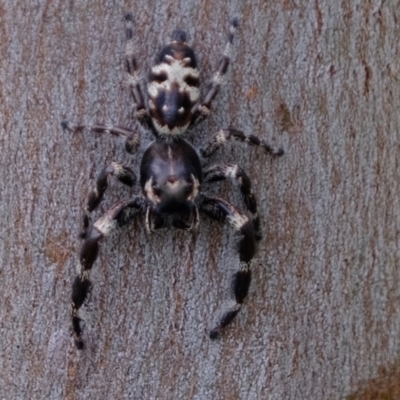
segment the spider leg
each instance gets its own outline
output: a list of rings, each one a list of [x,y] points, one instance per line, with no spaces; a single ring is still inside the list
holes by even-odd
[[[144,104],[144,97],[140,87],[137,71],[136,61],[133,52],[134,48],[133,43],[132,14],[127,14],[125,18],[126,22],[126,39],[127,37],[125,56],[128,79],[130,89],[133,99],[136,104],[136,116],[140,124],[146,128],[152,126],[149,115]],[[132,154],[137,148],[140,142],[140,137],[139,133],[130,128],[119,126],[111,126],[102,124],[88,125],[76,125],[69,123],[70,122],[65,120],[61,122],[62,128],[75,132],[87,129],[97,133],[105,133],[123,137],[126,139],[125,143],[125,147],[128,152]]]
[[[258,212],[256,199],[251,187],[251,180],[242,168],[237,165],[231,164],[220,164],[209,168],[204,171],[204,178],[205,182],[213,182],[228,179],[234,180],[238,182],[246,206],[253,216],[253,224],[256,234],[256,239],[261,240],[260,223]]]
[[[95,223],[83,243],[80,254],[80,270],[74,281],[72,288],[72,324],[75,337],[75,343],[79,349],[83,349],[82,330],[78,311],[86,299],[91,287],[91,283],[89,279],[90,271],[98,255],[99,247],[99,241],[110,234],[113,229],[120,227],[128,223],[137,215],[143,211],[144,203],[142,199],[138,197],[133,200],[118,203],[114,206],[100,218]]]
[[[230,26],[229,30],[228,39],[221,59],[218,66],[217,70],[214,75],[213,80],[209,89],[202,104],[197,104],[194,109],[193,116],[191,121],[191,125],[194,125],[200,122],[204,119],[209,115],[212,102],[218,93],[223,79],[228,69],[230,62],[230,54],[234,36],[237,28],[239,24],[237,18],[230,20]]]
[[[283,149],[281,148],[276,149],[271,146],[254,135],[247,135],[240,130],[232,129],[222,129],[213,135],[207,144],[205,148],[201,149],[201,155],[204,157],[208,157],[215,153],[220,147],[228,142],[233,140],[247,143],[254,146],[258,146],[263,148],[265,152],[270,154],[273,156],[282,156],[284,153]]]
[[[140,84],[140,80],[137,71],[137,63],[134,54],[133,31],[133,15],[129,13],[125,15],[126,27],[126,41],[125,60],[129,86],[132,97],[136,105],[136,115],[137,119],[142,126],[146,129],[152,128],[151,119],[145,105],[144,96]]]
[[[136,182],[136,176],[134,172],[129,168],[121,164],[114,162],[104,168],[98,177],[96,181],[96,189],[90,193],[84,218],[83,225],[83,231],[80,236],[85,239],[90,222],[89,215],[100,203],[108,186],[107,180],[109,175],[113,175],[121,182],[129,186],[133,186]]]
[[[251,262],[256,250],[256,233],[252,221],[241,211],[223,199],[204,197],[201,202],[200,206],[200,210],[212,218],[221,221],[227,220],[241,236],[238,244],[238,248],[240,264],[240,269],[232,276],[232,289],[235,300],[234,306],[224,312],[221,317],[217,325],[210,331],[209,335],[212,340],[218,338],[222,330],[233,320],[240,310],[249,290],[251,279],[251,269],[250,271]]]
[[[132,154],[137,148],[140,142],[140,137],[139,133],[130,128],[118,126],[106,125],[102,124],[88,125],[78,125],[72,124],[68,121],[65,120],[61,122],[62,128],[68,130],[72,132],[80,132],[87,129],[96,133],[103,133],[110,134],[121,137],[125,138],[125,145],[126,151]]]

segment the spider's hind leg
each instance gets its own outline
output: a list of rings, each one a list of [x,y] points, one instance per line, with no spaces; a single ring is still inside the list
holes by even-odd
[[[192,118],[191,123],[193,125],[197,124],[207,117],[210,113],[211,105],[214,99],[218,93],[223,80],[228,70],[230,62],[231,53],[231,49],[235,33],[239,25],[238,19],[235,18],[230,21],[230,24],[227,42],[216,72],[215,73],[210,87],[202,103],[197,105]]]
[[[140,86],[140,81],[137,69],[137,62],[134,53],[133,30],[133,15],[129,13],[125,15],[126,28],[125,26],[126,36],[126,40],[125,59],[128,82],[133,101],[135,102],[136,108],[136,116],[139,123],[146,129],[153,127],[150,121],[150,117],[145,105],[144,95]]]

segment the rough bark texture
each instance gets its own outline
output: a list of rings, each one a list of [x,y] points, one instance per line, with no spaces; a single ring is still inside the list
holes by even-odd
[[[0,1],[0,256],[0,389],[2,399],[342,399],[396,398],[399,392],[400,278],[399,261],[400,193],[399,165],[400,99],[400,5],[398,0],[235,1],[79,0]],[[214,157],[212,162],[235,161],[249,173],[258,197],[264,234],[254,263],[252,288],[241,314],[219,341],[211,342],[206,334],[227,294],[229,279],[237,264],[232,231],[206,219],[196,234],[166,232],[148,237],[140,220],[104,241],[92,274],[93,290],[89,303],[84,308],[86,349],[78,352],[73,344],[70,322],[70,294],[81,243],[77,236],[86,199],[101,168],[112,160],[131,163],[137,172],[141,153],[152,137],[144,136],[139,153],[131,158],[119,139],[90,133],[70,134],[59,128],[64,118],[83,123],[102,122],[133,126],[133,105],[124,81],[124,13],[128,10],[135,15],[137,52],[144,79],[156,53],[176,28],[186,29],[198,56],[203,78],[203,93],[218,62],[230,16],[238,16],[242,24],[234,46],[228,79],[214,105],[212,117],[188,135],[197,147],[220,127],[232,126],[286,148],[285,157],[274,160],[253,147],[231,146]],[[117,201],[137,193],[113,181],[98,215]],[[237,189],[223,183],[211,190],[241,205]]]

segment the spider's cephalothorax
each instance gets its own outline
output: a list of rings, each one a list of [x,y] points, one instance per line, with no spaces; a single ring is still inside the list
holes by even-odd
[[[108,176],[113,175],[121,182],[132,187],[136,182],[136,174],[127,166],[113,162],[102,171],[97,180],[95,190],[90,194],[84,219],[82,237],[84,241],[81,249],[79,270],[72,289],[72,322],[78,348],[83,348],[81,320],[77,312],[85,301],[91,286],[89,278],[90,271],[98,255],[99,241],[110,234],[113,229],[126,224],[139,215],[144,215],[147,232],[151,232],[162,228],[193,229],[198,226],[201,212],[218,221],[227,221],[239,234],[239,261],[237,270],[232,279],[233,300],[232,307],[224,311],[216,326],[209,332],[212,340],[218,337],[222,329],[232,321],[239,311],[249,289],[251,278],[250,264],[256,250],[256,241],[261,238],[256,199],[252,191],[250,179],[237,164],[219,164],[204,169],[199,154],[183,137],[186,131],[209,115],[211,104],[217,93],[230,61],[229,52],[237,25],[236,19],[231,22],[226,48],[204,100],[200,101],[199,74],[194,53],[186,42],[186,33],[175,30],[171,41],[159,54],[156,65],[151,69],[148,86],[148,102],[147,107],[137,74],[133,42],[132,17],[129,13],[126,17],[127,28],[126,65],[131,93],[136,106],[136,116],[139,123],[154,134],[155,139],[147,148],[142,157],[140,171],[141,194],[129,200],[118,202],[91,226],[89,215],[100,203],[107,187]],[[247,135],[235,129],[222,129],[213,135],[200,153],[204,159],[210,157],[216,150],[229,141],[238,141],[261,147],[267,152],[275,156],[283,155],[282,149],[276,150],[253,135]],[[232,178],[239,186],[247,212],[243,212],[222,198],[205,196],[200,185]],[[88,128],[97,133],[109,133],[126,138],[126,150],[133,154],[139,143],[139,132],[130,128],[116,126],[94,125],[90,126],[72,125],[63,120],[62,127],[76,132]]]
[[[146,216],[146,226],[149,232],[168,226],[183,229],[191,229],[198,224],[198,212],[196,204],[202,178],[202,174],[200,160],[194,148],[188,143],[182,139],[169,142],[158,139],[151,144],[145,152],[142,159],[140,174],[140,184],[147,203]]]

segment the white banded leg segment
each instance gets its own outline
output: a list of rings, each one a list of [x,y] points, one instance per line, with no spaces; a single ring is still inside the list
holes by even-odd
[[[134,172],[128,167],[116,162],[112,162],[110,165],[105,167],[102,171],[98,177],[96,181],[96,187],[94,191],[90,193],[87,206],[87,212],[84,217],[83,226],[83,231],[80,236],[85,239],[89,227],[90,221],[89,215],[93,210],[97,208],[103,198],[105,192],[108,186],[108,178],[110,175],[114,176],[121,182],[129,186],[133,186],[136,182],[136,176]]]
[[[233,41],[238,25],[238,19],[233,19],[230,24],[228,38],[223,54],[222,58],[219,63],[216,73],[214,75],[211,87],[206,95],[203,105],[209,109],[210,109],[212,100],[213,100],[218,92],[224,78],[228,69],[230,63],[231,51]]]
[[[131,187],[136,183],[136,176],[134,172],[128,167],[113,161],[110,165],[105,167],[100,174],[96,181],[96,189],[90,195],[87,208],[88,212],[92,212],[98,205],[102,199],[106,190],[108,186],[108,177],[111,175],[116,177],[120,182],[125,184]]]
[[[146,128],[150,127],[150,118],[145,106],[143,93],[140,86],[140,80],[138,76],[136,59],[134,55],[133,30],[133,19],[132,14],[128,13],[125,17],[126,25],[126,41],[125,60],[126,64],[127,78],[129,86],[133,100],[136,105],[136,116],[140,124]]]
[[[224,327],[230,324],[233,319],[234,319],[241,309],[243,303],[246,296],[247,296],[251,281],[251,277],[250,262],[246,263],[243,263],[241,269],[233,275],[232,280],[232,291],[235,299],[230,306],[225,309],[220,317],[218,322],[214,328],[210,331],[209,335],[211,339],[217,339],[220,335]]]
[[[140,134],[132,129],[130,128],[119,126],[101,124],[87,125],[81,125],[73,124],[65,120],[61,122],[62,128],[68,130],[72,132],[81,132],[86,129],[96,133],[105,134],[110,134],[116,136],[125,138],[125,147],[127,151],[131,154],[136,150],[140,143]]]
[[[73,284],[72,291],[72,300],[71,304],[72,310],[72,322],[73,330],[75,338],[75,343],[78,349],[82,349],[84,346],[83,342],[82,337],[81,319],[78,314],[78,311],[86,299],[89,292],[91,288],[91,282],[87,279],[83,279],[79,276],[77,276]]]
[[[94,223],[93,228],[97,230],[100,234],[104,236],[108,236],[116,227],[121,227],[130,222],[134,217],[143,212],[145,205],[143,199],[137,196],[134,200],[120,202],[116,204]]]
[[[252,192],[250,179],[243,169],[234,164],[222,164],[211,167],[204,171],[205,182],[213,182],[228,179],[235,181],[239,184],[242,195],[247,208],[253,214],[253,224],[256,230],[257,240],[261,239],[259,217],[257,209],[257,202],[253,192]]]
[[[281,148],[276,149],[266,143],[254,135],[246,135],[241,131],[234,129],[222,129],[212,136],[205,148],[201,150],[202,157],[208,157],[215,153],[218,149],[227,143],[233,141],[237,141],[247,143],[251,145],[256,146],[263,148],[265,152],[270,154],[273,156],[282,156],[284,153],[283,149]]]
[[[211,85],[208,91],[202,104],[200,104],[195,108],[194,113],[192,120],[192,124],[196,124],[209,115],[210,110],[212,102],[218,93],[223,80],[227,72],[230,62],[230,57],[231,49],[235,33],[239,24],[237,19],[231,19],[230,24],[228,38],[223,54],[218,66],[217,70],[214,75]]]
[[[124,225],[129,222],[144,209],[144,203],[142,199],[138,197],[133,200],[118,203],[100,218],[96,222],[86,237],[83,243],[80,254],[80,259],[81,269],[74,281],[72,288],[72,322],[76,345],[79,349],[83,349],[82,330],[78,311],[85,301],[89,292],[91,287],[91,283],[89,279],[89,273],[94,263],[98,256],[99,248],[99,241],[106,236],[108,236],[115,227]]]
[[[218,198],[210,198],[206,197],[202,199],[200,207],[201,210],[211,217],[220,221],[227,220],[241,236],[238,244],[238,248],[240,263],[240,270],[234,274],[232,280],[232,289],[235,300],[234,306],[224,311],[216,326],[210,332],[210,339],[217,339],[224,327],[228,325],[233,320],[240,310],[242,304],[248,293],[251,281],[251,272],[250,267],[251,261],[254,256],[256,249],[256,233],[252,221],[241,211],[225,200]]]

